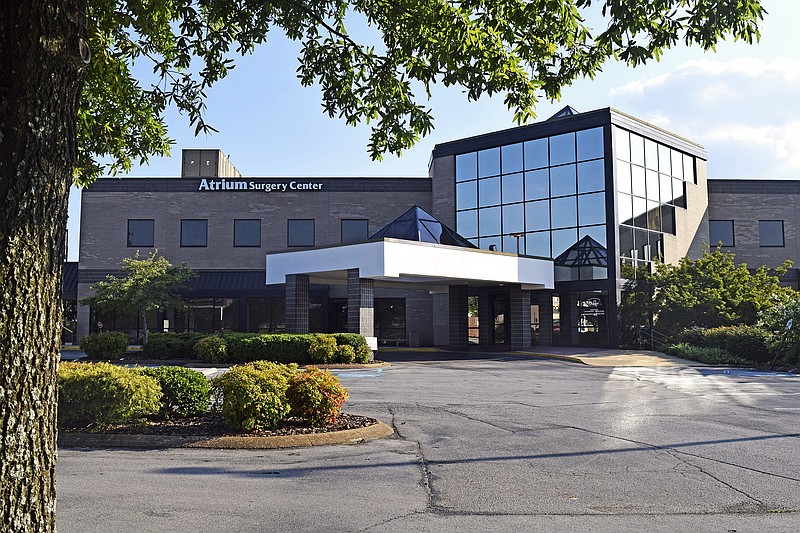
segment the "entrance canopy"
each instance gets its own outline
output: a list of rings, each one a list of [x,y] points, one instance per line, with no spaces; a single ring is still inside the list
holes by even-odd
[[[377,241],[370,241],[361,243],[270,254],[266,258],[266,284],[283,284],[287,275],[309,275],[309,283],[326,284],[346,284],[348,270],[358,269],[360,279],[371,279],[379,286],[403,284],[415,288],[427,288],[432,291],[445,290],[451,285],[487,286],[509,284],[520,284],[523,290],[550,289],[554,287],[553,261],[472,248],[388,238]]]

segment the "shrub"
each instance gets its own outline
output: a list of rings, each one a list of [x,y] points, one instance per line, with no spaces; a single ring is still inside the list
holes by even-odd
[[[159,411],[162,392],[157,380],[138,371],[105,363],[81,363],[63,362],[59,364],[58,379],[58,419],[61,426],[70,426],[90,424],[122,423],[132,418]]]
[[[707,364],[720,365],[752,366],[752,362],[742,358],[735,356],[720,348],[714,347],[699,346],[683,343],[678,343],[664,348],[664,352],[670,354],[687,359]]]
[[[316,334],[308,349],[308,354],[311,361],[315,363],[333,363],[336,352],[337,343],[334,336],[325,334]]]
[[[329,372],[321,370],[315,367],[309,367],[303,372],[296,373],[291,379],[286,393],[291,409],[292,415],[302,418],[314,426],[322,426],[336,422],[341,413],[343,404],[348,397],[348,390],[341,386],[338,378]]]
[[[770,333],[756,326],[739,325],[741,326],[724,326],[706,329],[698,328],[690,328],[681,333],[678,337],[678,342],[703,347],[712,347],[719,348],[738,358],[760,363],[769,362],[772,358],[770,347]]]
[[[302,363],[309,362],[308,349],[315,336],[308,334],[256,334],[234,333],[223,335],[227,345],[228,357],[229,362],[246,363],[261,360],[265,360],[283,363]]]
[[[215,336],[207,336],[195,343],[194,350],[199,360],[209,363],[224,363],[228,361],[227,352],[227,347],[226,343],[222,338]]]
[[[282,365],[268,366],[267,362],[256,365],[239,365],[231,367],[227,372],[214,380],[213,387],[221,397],[221,409],[226,422],[233,428],[250,431],[264,430],[273,427],[289,413],[290,409],[286,396],[286,392],[288,385],[287,368]]]
[[[195,353],[194,348],[197,342],[209,335],[201,333],[185,333],[152,333],[148,335],[148,342],[142,348],[142,353],[147,357],[158,359],[191,359],[195,358]]]
[[[363,335],[351,333],[336,333],[332,335],[335,338],[338,345],[348,345],[353,347],[355,354],[354,362],[364,364],[370,362],[373,356],[372,350],[369,347]]]
[[[128,348],[128,338],[126,334],[121,332],[101,332],[89,334],[81,340],[80,347],[89,357],[94,358],[106,357],[107,358],[118,358],[124,356]]]
[[[366,343],[365,344],[357,346],[355,350],[355,363],[365,364],[371,362],[373,358],[373,352]]]
[[[335,361],[339,363],[349,364],[354,362],[356,356],[355,351],[353,347],[349,345],[337,345],[335,351]]]
[[[143,369],[143,373],[154,378],[160,383],[162,394],[160,413],[166,417],[187,417],[196,416],[208,411],[210,400],[210,384],[202,373],[184,367],[168,366],[164,366],[157,368],[151,368]]]

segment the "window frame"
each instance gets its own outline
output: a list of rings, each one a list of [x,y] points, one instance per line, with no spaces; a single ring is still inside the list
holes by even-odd
[[[296,248],[300,247],[304,248],[315,247],[316,238],[316,228],[315,219],[306,219],[287,219],[287,247]],[[291,227],[293,222],[311,222],[311,244],[292,244],[291,233]]]
[[[142,248],[150,248],[154,247],[154,233],[155,219],[127,219],[127,247]],[[132,222],[150,222],[151,224],[150,244],[132,244],[130,238],[131,237],[130,224]]]
[[[340,220],[340,242],[344,244],[360,242],[363,242],[369,239],[369,218],[347,218]],[[365,228],[366,230],[364,239],[352,240],[344,241],[344,227],[346,222],[361,222],[365,223],[366,227]]]
[[[185,247],[202,248],[208,246],[208,219],[181,219],[180,246],[181,247]],[[205,222],[205,235],[204,244],[184,244],[184,222]]]
[[[261,228],[261,219],[234,219],[233,238],[233,247],[262,247]],[[237,244],[237,222],[257,222],[258,232],[258,244]]]
[[[709,247],[715,248],[721,245],[722,248],[732,248],[736,246],[735,229],[735,221],[732,219],[709,219],[709,241],[711,241],[711,222],[726,222],[730,223],[731,241],[730,245],[726,244],[722,239],[720,239],[713,243],[709,242]]]
[[[759,228],[759,247],[764,248],[781,248],[785,247],[785,227],[784,220],[776,220],[773,219],[769,220],[758,220]],[[781,244],[763,244],[762,233],[762,223],[780,223],[780,228]]]

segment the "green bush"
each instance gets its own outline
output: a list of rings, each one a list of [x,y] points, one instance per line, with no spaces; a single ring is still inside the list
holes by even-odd
[[[126,334],[121,332],[101,332],[89,334],[81,340],[80,347],[90,358],[118,358],[124,356],[128,348],[128,338]]]
[[[61,426],[72,427],[79,425],[96,424],[121,423],[135,417],[157,412],[160,407],[161,389],[157,380],[138,371],[105,363],[83,363],[63,362],[58,365],[58,421]]]
[[[698,328],[690,328],[678,335],[678,342],[701,347],[712,347],[722,349],[735,357],[748,360],[752,362],[763,363],[771,361],[773,355],[770,349],[771,334],[756,326],[739,325],[741,326],[724,326],[706,329]]]
[[[208,363],[224,363],[228,361],[227,350],[227,346],[225,340],[217,336],[207,336],[197,342],[194,347],[197,358]]]
[[[315,426],[322,426],[336,422],[341,414],[342,406],[348,397],[348,391],[341,384],[338,378],[329,372],[321,370],[313,366],[308,368],[303,372],[297,372],[291,379],[286,394],[290,406],[292,415],[300,417]]]
[[[663,348],[664,352],[679,357],[707,364],[720,365],[751,366],[753,362],[733,355],[726,351],[718,347],[698,346],[685,343],[678,343]]]
[[[324,364],[333,362],[336,354],[337,343],[335,338],[333,335],[323,334],[316,334],[308,349],[308,354],[311,361],[315,363],[320,363]]]
[[[161,414],[166,417],[187,417],[196,416],[208,411],[210,402],[210,385],[208,379],[201,373],[184,367],[168,366],[143,369],[143,373],[156,379],[159,383],[163,394],[161,401]]]
[[[349,345],[337,345],[335,351],[335,361],[338,363],[349,364],[354,362],[356,356],[355,351],[353,347]]]
[[[353,347],[355,354],[354,362],[364,364],[369,363],[373,356],[372,350],[369,347],[363,335],[352,333],[334,333],[333,336],[335,338],[338,345],[348,345]]]
[[[239,365],[231,367],[228,371],[213,381],[213,387],[221,398],[221,409],[226,422],[236,430],[257,431],[272,428],[289,413],[290,409],[286,396],[289,380],[287,376],[290,372],[289,367],[264,362],[257,364]]]
[[[196,355],[194,348],[197,342],[209,335],[201,333],[185,333],[152,333],[148,335],[148,341],[142,348],[142,354],[147,357],[155,359],[194,359]]]
[[[223,335],[227,345],[228,357],[229,362],[244,363],[261,360],[265,360],[283,363],[305,363],[309,361],[308,350],[315,335],[307,334],[256,334],[235,333]]]

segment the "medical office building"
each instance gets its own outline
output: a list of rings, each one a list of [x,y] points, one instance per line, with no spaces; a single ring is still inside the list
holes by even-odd
[[[221,152],[214,150],[184,150],[181,177],[101,179],[82,192],[80,262],[66,267],[65,296],[80,299],[91,295],[90,286],[110,273],[118,274],[121,259],[155,250],[174,263],[184,262],[198,273],[187,288],[188,308],[155,313],[150,322],[167,331],[359,331],[383,344],[467,348],[469,343],[523,350],[535,345],[617,346],[619,338],[618,304],[638,269],[650,269],[654,261],[676,262],[683,256],[699,256],[706,242],[721,242],[751,266],[775,266],[797,255],[795,205],[800,186],[794,181],[706,180],[706,153],[700,145],[610,108],[580,113],[568,107],[547,121],[436,145],[426,178],[266,178],[241,176]],[[98,328],[96,323],[137,336],[137,320],[77,306],[78,338]]]

